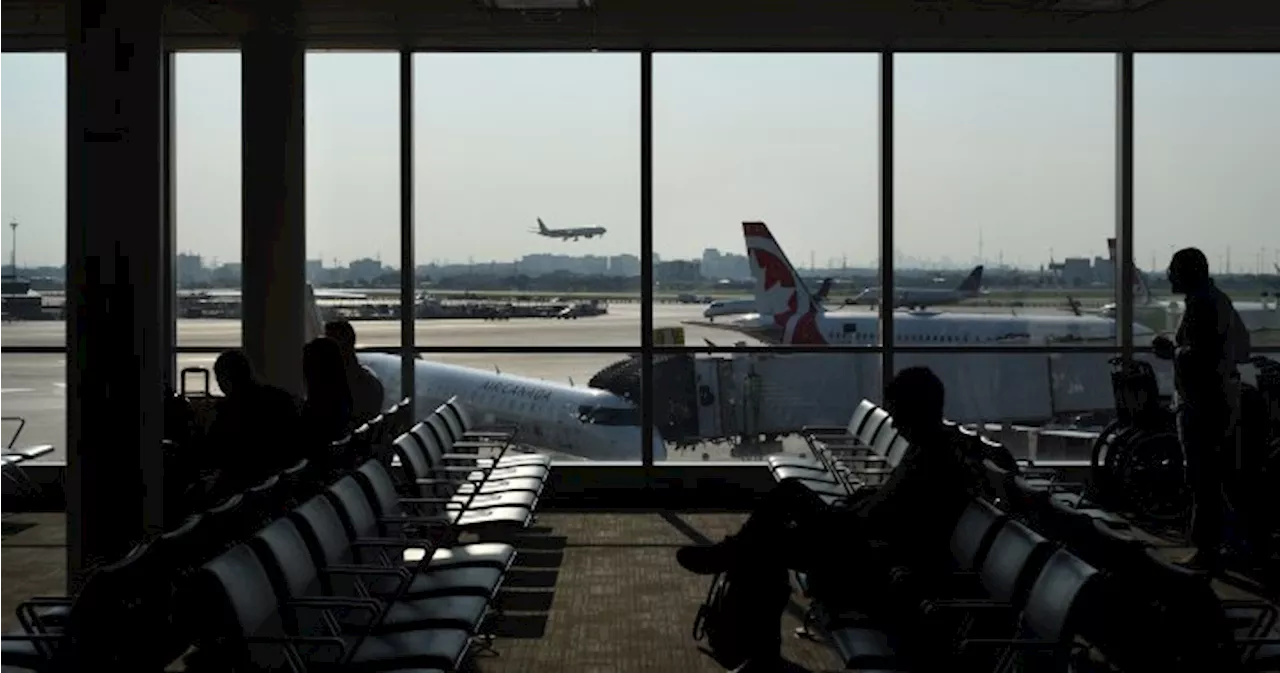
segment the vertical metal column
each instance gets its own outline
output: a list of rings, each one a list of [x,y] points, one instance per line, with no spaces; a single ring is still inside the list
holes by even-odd
[[[1116,151],[1117,155],[1116,178],[1116,215],[1115,230],[1116,240],[1117,338],[1122,357],[1132,357],[1134,345],[1134,286],[1135,280],[1134,257],[1134,201],[1133,196],[1134,178],[1133,94],[1134,52],[1128,50],[1117,54],[1117,95]]]
[[[242,41],[242,173],[243,179],[242,232],[243,278],[242,301],[243,341],[246,354],[263,380],[297,394],[302,390],[301,349],[306,337],[305,244],[305,176],[304,87],[305,55],[294,29],[296,2],[260,3],[252,26]]]
[[[652,102],[652,49],[644,48],[640,55],[640,188],[641,338],[642,349],[641,360],[642,462],[647,467],[653,464],[654,425],[653,392],[653,281],[653,219]]]
[[[163,169],[162,173],[164,201],[162,209],[164,243],[160,279],[166,293],[162,307],[163,313],[162,320],[164,328],[162,339],[168,352],[164,362],[164,381],[172,391],[179,391],[181,386],[180,371],[177,365],[177,320],[176,256],[177,252],[176,219],[176,159],[177,155],[175,126],[176,92],[176,52],[165,51],[162,63],[162,76],[165,89],[162,116],[164,139]]]
[[[400,190],[400,250],[401,366],[401,396],[411,399],[410,408],[416,421],[415,361],[416,357],[415,301],[416,295],[415,248],[414,228],[415,224],[414,121],[413,52],[407,49],[400,51],[399,66]]]
[[[163,454],[164,372],[169,352],[163,306],[171,289],[162,271],[166,248],[164,115],[166,97],[161,4],[152,0],[125,3],[69,2],[66,15],[67,55],[67,292],[66,368],[67,438],[67,589],[75,594],[92,567],[117,560],[146,533],[161,530],[164,522]]]
[[[880,344],[883,348],[881,356],[881,390],[891,381],[896,372],[894,362],[895,333],[893,320],[894,290],[894,157],[894,52],[882,51],[880,57],[880,103],[879,120],[880,162],[879,235],[880,249],[879,274],[881,287],[879,311]]]

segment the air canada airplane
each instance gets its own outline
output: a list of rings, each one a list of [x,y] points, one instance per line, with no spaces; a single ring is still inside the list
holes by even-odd
[[[879,339],[879,320],[876,314],[828,312],[816,301],[764,223],[744,222],[743,227],[751,270],[756,283],[755,298],[757,313],[733,324],[733,328],[768,343],[806,345],[875,345]],[[1000,345],[1072,343],[1113,343],[1116,337],[1115,321],[1101,316],[1047,315],[1022,316],[980,313],[906,311],[894,314],[895,343],[905,345]],[[1134,324],[1135,336],[1150,338],[1155,332],[1140,324]]]
[[[454,395],[481,424],[514,424],[520,428],[518,442],[589,460],[638,460],[637,452],[642,443],[641,412],[631,401],[607,391],[419,359],[414,362],[415,418],[423,418]],[[359,361],[371,369],[383,384],[386,394],[385,407],[394,404],[401,389],[401,356],[382,353],[359,353]],[[323,322],[312,288],[307,286],[307,340],[323,335]],[[654,460],[666,460],[666,450],[659,433],[654,429]]]
[[[984,266],[978,265],[971,272],[955,289],[928,287],[895,287],[893,304],[895,308],[912,308],[923,309],[931,306],[955,304],[980,295]],[[881,300],[881,287],[877,286],[868,288],[846,302],[849,304],[878,305]]]
[[[711,302],[703,312],[703,316],[713,321],[717,317],[733,315],[743,315],[756,313],[756,303],[754,299],[743,299],[739,300],[721,300]],[[824,302],[834,281],[830,278],[826,278],[815,295],[815,299],[820,303]]]
[[[576,241],[580,238],[585,238],[590,239],[595,236],[602,236],[608,231],[603,227],[587,227],[556,229],[552,229],[547,227],[541,218],[537,218],[538,229],[532,232],[545,237],[565,239],[571,239]]]

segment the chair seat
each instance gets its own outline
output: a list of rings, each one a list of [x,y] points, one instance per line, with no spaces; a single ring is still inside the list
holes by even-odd
[[[378,672],[401,671],[425,667],[453,670],[469,646],[470,635],[467,631],[459,629],[425,629],[377,635],[365,638],[354,653],[349,666],[343,666],[344,671]]]
[[[548,467],[537,465],[523,465],[512,467],[502,467],[489,471],[487,481],[515,479],[532,479],[545,480],[550,472]],[[467,480],[477,482],[485,478],[485,472],[476,471],[467,474]]]
[[[494,568],[504,571],[509,567],[515,558],[516,550],[511,544],[492,542],[486,542],[436,549],[427,568],[429,572],[464,567],[479,567]],[[404,562],[417,565],[425,553],[420,549],[409,549],[404,552]]]
[[[527,492],[540,494],[546,481],[536,478],[516,478],[497,480],[491,478],[483,483],[480,487],[480,494],[515,492]],[[458,485],[455,492],[461,494],[468,494],[476,490],[476,484],[464,482]]]
[[[795,454],[782,453],[778,454],[773,454],[767,457],[766,461],[771,469],[775,469],[783,467],[804,467],[825,469],[824,464],[815,457]]]
[[[804,479],[794,479],[812,491],[820,495],[837,496],[846,496],[850,494],[849,490],[840,484],[814,480]]]
[[[833,630],[830,634],[831,641],[844,662],[847,669],[869,669],[896,670],[898,658],[886,633],[876,629],[861,627],[846,627]]]
[[[437,628],[462,629],[471,632],[478,626],[484,617],[488,602],[487,598],[478,596],[440,596],[427,598],[418,598],[398,601],[390,605],[381,623],[373,633],[380,635],[404,631]],[[370,615],[362,611],[350,613],[343,621],[344,625],[356,629],[367,627]]]
[[[497,467],[500,468],[526,466],[538,466],[549,467],[551,464],[551,457],[544,454],[530,453],[507,454],[498,460]],[[493,466],[493,460],[489,458],[480,458],[475,461],[478,466],[486,467]]]
[[[435,596],[465,595],[472,596],[492,597],[501,585],[503,571],[496,567],[460,567],[433,568],[434,561],[423,571],[414,576],[404,595],[408,598],[427,598]],[[399,579],[390,577],[381,577],[367,584],[372,594],[387,597],[399,591],[401,583]]]
[[[839,484],[837,477],[824,469],[811,468],[807,467],[789,467],[777,468],[773,470],[773,474],[776,480],[781,481],[787,479],[794,479],[818,481],[834,484]]]
[[[510,507],[532,509],[537,499],[537,494],[526,491],[500,492],[486,493],[482,492],[473,496],[469,493],[455,495],[452,499],[451,509],[464,508],[468,511],[487,509],[498,507]]]
[[[29,669],[38,670],[44,666],[48,666],[47,660],[42,651],[38,649],[33,641],[4,641],[0,651],[0,656],[6,669],[11,666],[16,670]],[[23,635],[21,630],[12,631],[9,635]]]

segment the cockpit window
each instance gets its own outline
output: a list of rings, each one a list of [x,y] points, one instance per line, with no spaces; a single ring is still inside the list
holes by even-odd
[[[638,409],[632,408],[596,407],[584,405],[579,407],[579,420],[584,423],[612,426],[639,426],[641,421]]]

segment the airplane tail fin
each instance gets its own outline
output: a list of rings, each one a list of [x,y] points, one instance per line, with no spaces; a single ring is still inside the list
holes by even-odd
[[[749,263],[755,284],[753,293],[758,313],[762,315],[776,315],[791,312],[805,313],[815,306],[814,296],[807,288],[764,222],[743,222],[743,229]]]
[[[305,343],[324,335],[324,321],[316,297],[314,289],[311,283],[307,283],[305,291],[304,324]]]
[[[1135,265],[1133,265],[1135,290],[1143,292],[1144,298],[1144,305],[1148,305],[1153,302],[1152,293],[1145,273]],[[1107,239],[1107,243],[1109,256],[1108,258],[1114,265],[1116,260],[1116,239],[1112,237]]]
[[[833,278],[825,278],[814,297],[817,302],[821,302],[825,301],[833,284]]]
[[[984,269],[984,265],[977,265],[957,288],[957,292],[968,293],[977,293],[981,289],[981,285]]]
[[[536,218],[539,229],[539,231],[544,233],[548,231],[548,229],[545,224],[541,218]]]

